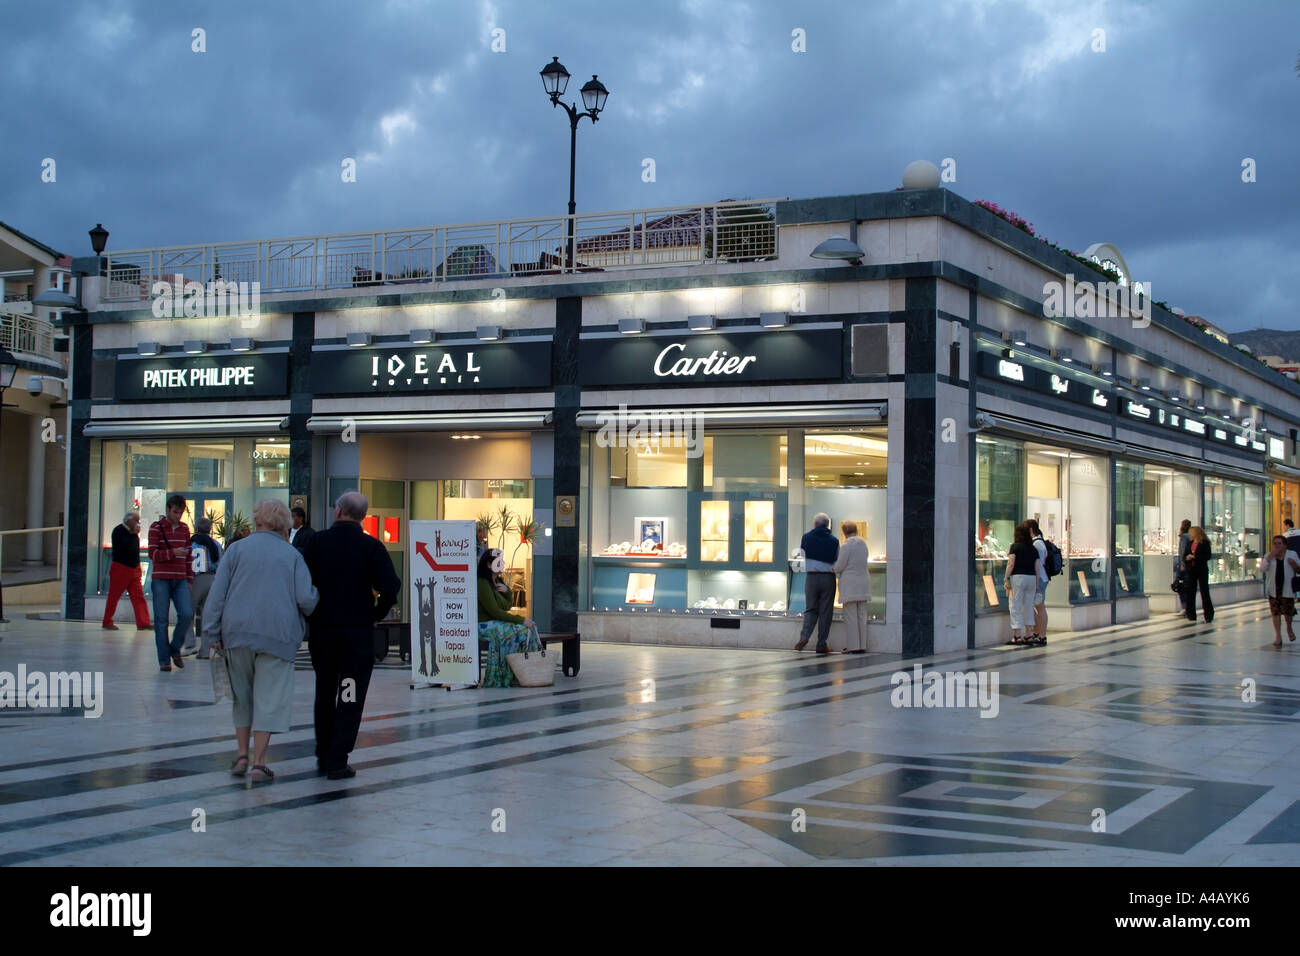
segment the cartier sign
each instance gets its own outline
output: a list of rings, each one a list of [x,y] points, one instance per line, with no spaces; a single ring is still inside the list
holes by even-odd
[[[583,339],[579,345],[579,368],[583,386],[740,384],[748,382],[830,380],[842,378],[842,329],[806,329],[790,328],[777,330],[753,330],[712,333],[649,334]]]

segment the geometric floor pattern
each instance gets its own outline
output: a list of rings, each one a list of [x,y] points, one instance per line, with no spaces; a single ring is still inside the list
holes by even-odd
[[[78,670],[104,674],[104,716],[87,720],[75,706],[28,710],[0,707],[0,865],[507,865],[1091,865],[1296,865],[1300,850],[1300,644],[1276,650],[1262,602],[1220,608],[1213,625],[1191,625],[1171,615],[1076,636],[1055,635],[1047,648],[988,648],[907,660],[880,654],[818,658],[807,653],[585,644],[582,673],[545,688],[447,691],[409,688],[409,670],[390,658],[373,679],[351,780],[334,782],[315,776],[310,663],[299,654],[290,732],[274,737],[269,758],[277,780],[257,785],[228,776],[234,748],[229,705],[212,703],[209,664],[188,658],[184,670],[158,673],[151,635],[55,621],[16,621],[0,638],[0,672]],[[926,671],[965,672],[999,679],[996,717],[972,707],[895,707],[891,676],[919,665]]]

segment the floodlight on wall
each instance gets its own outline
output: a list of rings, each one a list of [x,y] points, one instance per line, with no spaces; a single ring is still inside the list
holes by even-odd
[[[688,324],[688,328],[694,331],[703,331],[715,329],[716,324],[716,315],[690,315],[687,320]]]
[[[1144,391],[1151,391],[1151,379],[1143,378],[1136,380],[1136,383],[1139,388]]]
[[[760,314],[760,323],[763,328],[782,328],[788,326],[788,313],[784,312],[766,312]]]
[[[1028,344],[1028,335],[1026,331],[1022,330],[1016,330],[1009,333],[1010,341],[1015,345],[1019,347],[1026,347]]]
[[[238,352],[249,351],[253,349],[255,341],[250,338],[233,338],[230,342],[231,349]]]
[[[644,318],[623,318],[618,320],[618,331],[622,334],[639,334],[645,332],[646,328],[646,323]]]
[[[1106,363],[1102,363],[1094,366],[1095,371],[1103,377],[1113,377],[1114,373],[1112,364]]]
[[[184,351],[188,354],[201,354],[206,351],[206,343],[198,340],[185,340],[183,345]]]
[[[1198,404],[1195,406],[1198,412],[1206,412],[1206,406],[1203,404]]]
[[[346,337],[347,345],[351,347],[365,347],[371,345],[371,334],[366,332],[349,332]]]
[[[410,331],[409,339],[412,344],[430,344],[436,340],[436,332],[431,329],[418,329]]]
[[[150,356],[157,355],[160,350],[159,344],[155,342],[141,342],[137,344],[137,354],[144,356]]]
[[[1073,364],[1072,350],[1067,348],[1060,349],[1054,349],[1052,353],[1052,357],[1059,362]]]
[[[810,254],[811,258],[846,261],[855,266],[860,265],[865,254],[855,241],[840,236],[833,236],[818,244]]]
[[[502,327],[498,325],[481,325],[476,327],[476,337],[483,341],[494,341],[499,340],[502,336]]]
[[[79,307],[76,297],[55,287],[51,287],[37,294],[32,300],[33,306],[55,309],[75,309]]]

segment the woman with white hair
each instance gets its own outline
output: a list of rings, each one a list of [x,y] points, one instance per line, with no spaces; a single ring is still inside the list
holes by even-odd
[[[289,731],[293,688],[294,662],[299,645],[306,635],[305,616],[315,610],[319,597],[301,553],[287,542],[292,519],[286,503],[268,498],[256,504],[253,514],[254,533],[228,546],[206,600],[204,631],[214,638],[213,650],[224,650],[228,661],[238,753],[230,772],[241,777],[250,770],[249,746],[251,729],[253,741],[252,770],[253,780],[271,780],[275,776],[265,763],[271,733]]]

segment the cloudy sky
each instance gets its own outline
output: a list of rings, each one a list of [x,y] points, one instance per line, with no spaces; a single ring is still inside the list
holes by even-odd
[[[563,214],[567,198],[568,122],[545,98],[537,71],[557,55],[572,74],[570,97],[595,72],[612,92],[599,124],[578,131],[578,210],[591,212],[738,198],[809,197],[890,190],[911,159],[955,160],[957,194],[1014,209],[1050,240],[1078,251],[1096,241],[1113,241],[1158,298],[1231,329],[1300,328],[1300,122],[1300,4],[1290,0],[1112,2],[1019,0],[792,2],[731,0],[532,2],[517,0],[219,0],[73,0],[57,4],[0,0],[7,45],[0,64],[5,146],[0,151],[0,219],[71,255],[90,254],[86,230],[101,220],[111,232],[110,249],[356,231]],[[356,159],[357,182],[342,182],[341,162]],[[44,159],[55,159],[55,182],[42,182]],[[645,158],[655,160],[655,182],[641,179]],[[1256,182],[1242,182],[1246,159],[1254,160]],[[195,28],[203,29],[206,52],[193,52]],[[793,51],[795,30],[803,31],[805,52]]]

